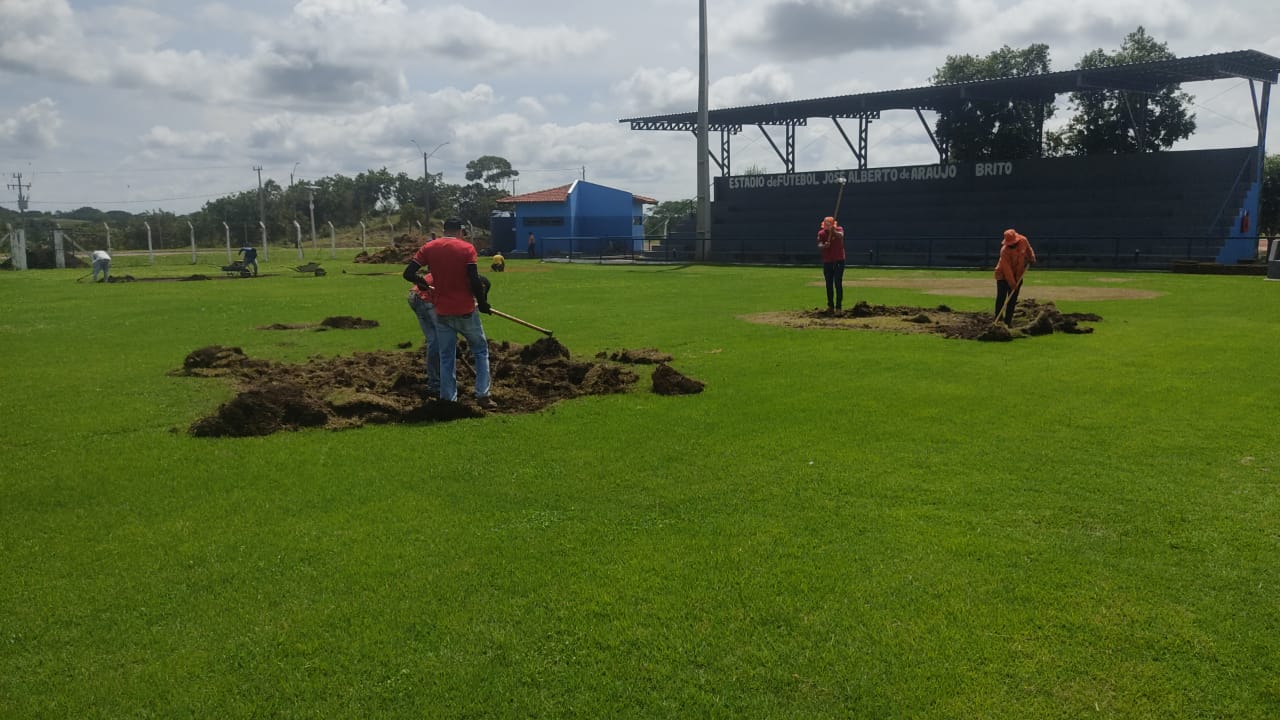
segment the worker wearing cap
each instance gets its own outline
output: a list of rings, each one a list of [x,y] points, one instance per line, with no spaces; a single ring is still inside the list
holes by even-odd
[[[817,244],[821,251],[828,312],[841,309],[843,297],[843,275],[846,257],[844,245],[844,229],[836,223],[835,217],[828,216],[823,219],[817,238]]]
[[[455,402],[458,396],[456,377],[456,346],[458,334],[464,335],[473,357],[476,377],[474,392],[477,403],[481,408],[492,409],[496,404],[490,396],[490,371],[488,359],[488,345],[479,314],[492,312],[487,300],[487,291],[477,270],[477,254],[473,245],[462,238],[462,222],[455,217],[444,221],[442,237],[424,244],[408,263],[402,275],[409,282],[425,292],[434,287],[435,334],[440,361],[440,398]],[[422,267],[428,267],[434,281],[430,284],[417,274]]]
[[[491,267],[491,271],[496,272],[505,272],[505,257],[499,252],[495,252],[492,258]]]
[[[997,287],[995,309],[997,320],[1002,310],[1004,311],[1004,322],[1006,326],[1011,326],[1024,275],[1030,264],[1036,263],[1036,256],[1027,238],[1011,228],[1004,231],[999,257],[994,273]]]

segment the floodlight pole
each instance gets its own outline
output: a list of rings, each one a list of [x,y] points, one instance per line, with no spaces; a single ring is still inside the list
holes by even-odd
[[[699,73],[697,139],[697,197],[696,220],[697,247],[696,256],[699,261],[709,260],[710,250],[710,198],[708,122],[709,117],[708,102],[709,92],[707,34],[707,17],[706,0],[699,0]]]
[[[224,227],[226,243],[227,264],[232,263],[231,241],[229,225],[224,220],[222,223]]]

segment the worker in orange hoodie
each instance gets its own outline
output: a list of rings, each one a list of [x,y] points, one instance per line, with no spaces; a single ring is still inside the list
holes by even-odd
[[[995,313],[998,319],[1003,309],[1005,326],[1011,326],[1024,275],[1029,265],[1036,262],[1036,256],[1026,237],[1018,233],[1013,229],[1006,229],[1004,233],[998,262],[995,268],[996,292]]]

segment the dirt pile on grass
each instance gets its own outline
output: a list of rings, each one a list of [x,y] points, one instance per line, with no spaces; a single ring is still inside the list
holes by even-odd
[[[653,391],[657,394],[664,395],[675,395],[696,394],[702,392],[705,386],[703,382],[688,377],[675,370],[665,363],[659,363],[655,369],[652,378]]]
[[[476,376],[466,341],[460,338],[457,365],[460,402],[450,402],[428,397],[424,373],[424,349],[360,352],[347,357],[315,358],[297,365],[248,358],[239,347],[209,346],[191,352],[173,376],[228,377],[237,385],[238,395],[188,429],[194,436],[252,436],[311,427],[338,429],[385,423],[440,422],[482,416],[489,413],[512,414],[535,412],[563,399],[626,392],[638,382],[638,375],[627,366],[609,362],[583,362],[574,360],[565,346],[549,336],[528,345],[506,342],[490,343],[489,352],[493,397],[499,407],[487,411],[479,408],[470,394]]]
[[[365,329],[379,327],[379,321],[352,316],[332,316],[324,318],[319,324],[307,323],[274,323],[258,327],[259,330],[292,330],[311,329],[319,331],[326,331],[332,329]]]
[[[370,253],[365,251],[360,252],[354,257],[353,262],[368,264],[407,264],[420,247],[426,242],[426,238],[416,237],[407,234],[403,234],[394,238],[391,245]]]
[[[956,311],[945,305],[929,307],[874,305],[861,300],[849,309],[830,311],[822,308],[800,311],[763,313],[744,317],[749,321],[801,328],[824,328],[905,333],[930,333],[953,339],[1000,342],[1055,333],[1078,334],[1093,333],[1093,328],[1079,324],[1102,321],[1101,316],[1089,313],[1063,313],[1052,302],[1042,303],[1027,298],[1016,305],[1012,327],[995,322],[990,313]]]
[[[628,364],[656,364],[669,362],[673,360],[672,356],[655,348],[643,348],[639,349],[622,349],[614,352],[602,351],[595,356],[600,359],[605,359]]]

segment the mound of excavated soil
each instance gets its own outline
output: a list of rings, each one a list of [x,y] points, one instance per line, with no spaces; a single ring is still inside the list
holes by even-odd
[[[363,251],[354,257],[353,262],[369,264],[407,264],[420,247],[426,242],[426,238],[403,234],[394,238],[391,245],[375,251],[371,253]]]
[[[653,392],[662,395],[675,395],[696,394],[702,392],[705,386],[703,382],[685,376],[664,363],[659,363],[652,374],[652,384]]]
[[[600,359],[605,359],[628,364],[656,364],[669,362],[673,360],[672,356],[655,348],[643,348],[639,349],[622,349],[614,352],[602,351],[595,356]]]
[[[928,333],[941,335],[946,338],[986,341],[1004,341],[1054,333],[1081,334],[1093,333],[1093,327],[1083,327],[1078,323],[1102,321],[1101,316],[1089,313],[1063,313],[1052,303],[1040,303],[1032,299],[1020,299],[1016,307],[1012,328],[996,322],[989,313],[956,311],[943,304],[933,308],[873,305],[861,300],[849,309],[832,311],[824,309],[756,314],[743,318],[753,322],[801,328],[824,328],[905,333]]]
[[[469,394],[476,376],[465,340],[459,339],[457,371],[461,402],[449,402],[426,397],[423,349],[392,351],[358,352],[351,356],[312,360],[298,365],[250,359],[239,348],[218,346],[202,347],[189,354],[174,375],[230,377],[240,393],[209,416],[194,423],[188,431],[195,436],[251,436],[310,427],[347,428],[373,423],[436,422],[483,416],[487,412],[511,414],[534,412],[565,398],[626,392],[639,380],[630,368],[607,362],[576,362],[564,346],[549,336],[528,345],[506,342],[489,344],[492,396],[499,406],[486,412],[478,408]]]

